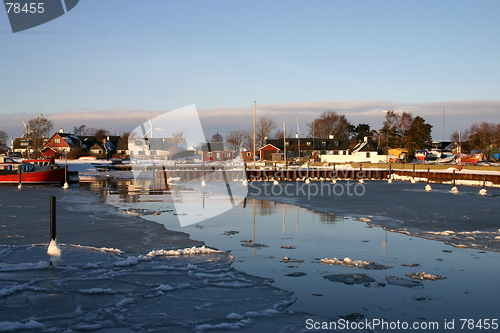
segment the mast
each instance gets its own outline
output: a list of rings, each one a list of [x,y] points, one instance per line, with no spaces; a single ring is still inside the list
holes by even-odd
[[[284,157],[285,165],[285,169],[287,168],[287,164],[286,147],[286,122],[283,123],[284,127],[284,135],[283,133],[284,137],[283,139],[284,147]]]
[[[253,118],[253,159],[255,162],[256,156],[256,101],[254,101]]]
[[[445,107],[443,107],[443,143],[445,139]]]
[[[300,138],[299,121],[299,117],[297,113],[297,131],[298,147],[298,156],[300,160],[300,151],[301,153],[300,144]]]

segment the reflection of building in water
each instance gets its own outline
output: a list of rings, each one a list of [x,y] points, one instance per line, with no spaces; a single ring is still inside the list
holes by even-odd
[[[326,224],[333,224],[337,222],[342,221],[344,220],[344,216],[331,213],[318,213],[320,218],[320,222]]]
[[[382,241],[382,252],[385,252],[383,253],[387,252],[387,230],[385,230],[385,241]]]
[[[275,214],[275,203],[271,201],[259,200],[260,201],[259,206],[259,215],[263,216],[272,215],[274,212]]]

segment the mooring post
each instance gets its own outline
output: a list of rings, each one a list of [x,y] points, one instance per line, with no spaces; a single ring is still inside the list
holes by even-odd
[[[171,189],[169,189],[168,178],[165,166],[163,164],[162,170],[163,168],[163,177],[164,175],[166,189],[164,190],[168,191]]]
[[[429,184],[430,178],[430,168],[428,168],[427,177],[427,184]]]
[[[51,196],[50,199],[50,239],[51,241],[56,240],[56,198],[55,196]]]
[[[18,169],[19,173],[19,181],[18,188],[20,189],[22,186],[22,169],[20,165]]]
[[[486,175],[484,175],[483,184],[482,188],[485,189],[486,177]]]
[[[413,173],[412,177],[415,178],[415,164],[413,164]]]
[[[456,171],[454,168],[453,173],[453,185],[455,188],[455,175]]]

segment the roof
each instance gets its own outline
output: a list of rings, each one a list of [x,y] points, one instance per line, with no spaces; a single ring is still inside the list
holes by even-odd
[[[267,147],[272,147],[279,151],[280,149],[281,151],[281,149],[269,143],[267,144],[259,149],[258,149],[259,151]]]
[[[349,139],[340,139],[318,138],[300,138],[300,150],[349,150]],[[279,139],[267,140],[267,143],[272,145],[282,150],[284,149],[284,141],[288,142],[287,150],[292,149],[298,149],[299,138],[286,138],[284,139]]]
[[[378,149],[377,145],[374,143],[370,141],[365,141],[357,144],[352,150],[354,152],[362,152],[377,151]]]
[[[217,151],[224,151],[224,144],[220,142],[214,142],[210,143],[203,143],[202,146],[202,151],[208,151],[206,152]]]
[[[23,141],[24,143],[28,142],[28,139],[24,138],[16,138],[14,141],[13,145],[13,149],[27,149],[28,147],[28,145],[22,145]],[[39,138],[39,142],[38,147],[42,147],[50,140],[47,138]],[[29,146],[33,148],[33,140],[29,139]]]

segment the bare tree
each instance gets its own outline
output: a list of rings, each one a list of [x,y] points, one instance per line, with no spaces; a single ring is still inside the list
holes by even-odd
[[[177,145],[177,144],[184,145],[185,137],[184,139],[184,134],[182,130],[177,130],[173,132],[172,135],[174,139],[174,144]]]
[[[238,130],[234,131],[230,131],[226,136],[226,142],[227,142],[234,145],[235,149],[238,150],[242,147],[245,140],[246,132],[245,130]]]
[[[319,138],[327,138],[331,135],[333,135],[335,139],[349,138],[351,135],[351,131],[353,127],[346,119],[345,115],[339,115],[335,111],[329,110],[324,112],[312,122],[307,124],[309,128],[309,136]]]
[[[38,158],[40,150],[42,149],[44,144],[43,139],[44,138],[48,137],[53,127],[53,122],[40,114],[40,116],[29,120],[26,126],[26,131],[25,137],[27,138],[30,145],[35,151],[35,157]]]
[[[86,131],[87,131],[86,125],[82,125],[78,126],[74,126],[73,130],[74,134],[78,136],[82,136],[86,135]]]
[[[223,136],[218,132],[212,136],[211,141],[212,142],[223,142]]]
[[[274,135],[274,139],[284,139],[284,131],[281,129],[278,129]],[[287,138],[291,138],[295,137],[295,132],[291,129],[287,131],[286,136]]]
[[[101,129],[94,128],[90,128],[85,132],[90,136],[94,136],[99,142],[103,142],[110,134],[111,133],[107,130],[101,128]]]
[[[6,132],[2,131],[0,131],[0,150],[2,150],[5,144],[6,147],[8,140],[9,136],[8,135]]]
[[[258,149],[264,146],[266,141],[266,138],[271,138],[272,134],[273,131],[277,128],[277,124],[276,123],[271,117],[265,116],[260,116],[256,125],[256,143],[257,147],[256,148]]]

